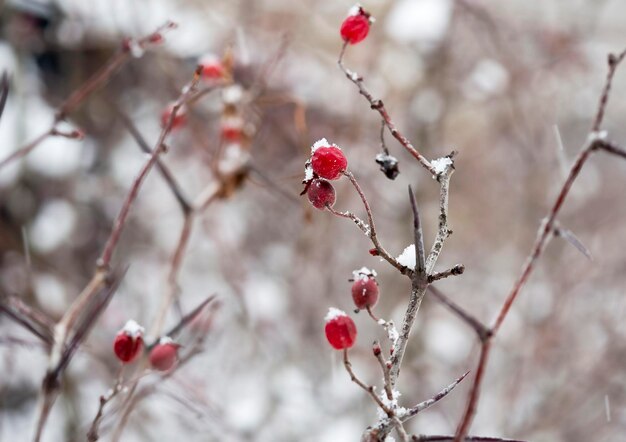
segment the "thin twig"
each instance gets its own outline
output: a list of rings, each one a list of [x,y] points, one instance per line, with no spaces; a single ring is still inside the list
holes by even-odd
[[[397,269],[403,274],[412,277],[413,270],[406,267],[401,264],[385,250],[379,241],[371,209],[368,201],[364,193],[353,174],[347,171],[343,173],[348,178],[358,194],[364,206],[369,224],[369,236],[379,255]]]
[[[442,272],[435,272],[428,276],[428,282],[430,283],[453,276],[457,276],[463,274],[465,270],[465,266],[462,264],[457,264],[451,268],[446,270]]]
[[[402,420],[405,421],[413,417],[422,411],[428,408],[436,403],[448,395],[469,373],[468,370],[453,382],[444,388],[431,398],[422,402],[411,408],[409,410],[406,414],[402,416]]]
[[[409,184],[408,189],[410,202],[413,214],[414,243],[416,258],[415,276],[423,282],[426,278],[425,261],[425,253],[422,228],[420,218],[417,201],[410,185]]]
[[[607,59],[609,68],[602,93],[601,93],[597,110],[591,130],[592,132],[596,132],[600,130],[604,117],[609,98],[612,85],[612,81],[617,68],[626,55],[626,49],[617,55],[613,54],[609,54]]]
[[[162,176],[176,199],[183,213],[185,214],[191,211],[191,204],[187,199],[178,183],[170,170],[159,157],[156,162],[156,167]],[[151,154],[153,151],[134,123],[122,109],[118,105],[111,103],[112,107],[135,140],[137,144],[144,153]]]
[[[411,439],[412,442],[451,442],[456,440],[454,436],[450,435],[445,436],[443,435],[418,436],[414,435]],[[468,436],[467,435],[464,439],[465,442],[527,442],[522,440],[494,437]]]
[[[95,73],[84,83],[69,96],[59,107],[50,128],[27,144],[14,152],[0,162],[0,169],[11,162],[27,155],[39,145],[43,141],[50,136],[55,135],[56,126],[87,99],[94,92],[106,84],[117,71],[127,62],[133,57],[132,48],[142,51],[153,45],[157,44],[161,40],[154,37],[158,35],[160,37],[163,31],[174,28],[176,24],[169,22],[150,34],[138,40],[126,40],[121,50],[114,55]]]
[[[374,386],[369,386],[362,382],[354,373],[350,362],[348,356],[348,350],[344,348],[343,353],[343,358],[344,366],[346,370],[350,376],[351,380],[368,393],[377,405],[384,411],[387,416],[392,417],[394,414],[392,410],[384,404],[374,391]]]
[[[340,68],[348,79],[357,86],[360,94],[366,98],[372,109],[378,111],[385,124],[391,133],[406,150],[425,168],[435,177],[437,174],[431,163],[427,160],[395,126],[382,101],[378,99],[374,99],[373,96],[364,85],[363,78],[356,73],[351,71],[344,66],[343,59],[347,45],[347,41],[342,47],[337,63]]]
[[[383,375],[384,387],[385,393],[389,401],[393,401],[393,393],[389,373],[389,368],[387,364],[382,355],[382,351],[379,343],[376,340],[373,344],[373,353],[379,363]]]
[[[428,289],[430,293],[434,296],[436,300],[440,302],[447,307],[454,313],[471,327],[472,327],[477,334],[481,342],[484,341],[491,336],[491,331],[488,327],[484,325],[478,320],[468,313],[462,308],[452,301],[437,288],[433,286],[429,286]]]

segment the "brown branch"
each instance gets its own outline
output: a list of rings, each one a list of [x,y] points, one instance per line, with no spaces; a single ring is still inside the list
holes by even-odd
[[[363,78],[356,73],[351,71],[344,66],[343,59],[347,45],[347,41],[342,48],[337,62],[339,67],[350,81],[356,85],[361,95],[369,102],[371,109],[376,110],[379,114],[392,135],[405,149],[411,155],[425,168],[435,177],[437,174],[433,166],[411,143],[396,127],[385,107],[382,101],[378,99],[374,99],[372,95],[363,83]]]
[[[600,97],[595,118],[591,130],[592,132],[596,132],[600,130],[604,117],[605,112],[610,94],[613,78],[617,68],[626,55],[626,49],[617,55],[613,54],[609,54],[607,60],[609,68],[607,74],[604,87]]]
[[[160,154],[165,151],[165,140],[171,131],[177,114],[187,99],[195,90],[201,78],[201,67],[197,67],[194,76],[189,85],[183,88],[183,92],[173,106],[168,120],[164,126],[149,159],[144,165],[136,177],[117,217],[112,231],[101,255],[98,261],[99,268],[107,268],[110,264],[111,258],[119,240],[124,226],[132,205],[136,199],[143,183],[148,174],[157,161]]]
[[[446,270],[442,272],[435,272],[428,276],[428,282],[430,283],[453,276],[457,276],[463,274],[465,270],[465,266],[462,264],[457,264],[451,268]]]
[[[424,436],[426,435],[418,436],[414,435],[410,438],[412,442],[451,442],[457,439],[453,436],[436,435]],[[494,437],[467,436],[463,440],[466,442],[527,442],[522,440]]]
[[[169,22],[147,36],[137,40],[126,40],[121,50],[114,55],[95,73],[81,86],[70,95],[59,107],[52,123],[49,129],[29,143],[14,152],[0,162],[0,169],[11,162],[27,155],[46,139],[47,137],[55,135],[56,126],[87,99],[94,92],[106,84],[117,71],[128,61],[132,58],[132,47],[143,50],[159,42],[155,37],[165,30],[174,28],[176,24]]]
[[[373,386],[369,386],[362,382],[354,373],[350,362],[348,356],[348,350],[344,348],[343,353],[343,360],[344,366],[346,370],[350,376],[351,380],[369,394],[369,395],[378,406],[384,411],[387,416],[391,418],[394,414],[393,410],[386,406],[376,394]]]
[[[376,249],[379,255],[397,269],[403,274],[412,277],[413,270],[406,267],[401,264],[384,249],[378,238],[372,212],[368,201],[364,193],[353,174],[347,171],[343,173],[350,181],[357,192],[364,206],[369,224],[369,232],[368,236]]]
[[[492,333],[490,329],[484,325],[478,320],[472,316],[442,293],[440,290],[433,286],[429,286],[428,289],[432,296],[438,301],[450,309],[454,313],[471,327],[472,327],[477,334],[482,343],[483,342],[490,337]]]
[[[186,214],[191,211],[191,204],[184,195],[183,191],[170,170],[159,157],[156,162],[156,167],[164,179],[178,203],[183,213]],[[153,151],[134,123],[122,109],[118,105],[111,103],[112,107],[135,140],[137,144],[144,153],[151,154]]]
[[[599,149],[611,154],[616,155],[626,160],[626,149],[618,145],[607,140],[603,139],[598,141],[597,146]]]
[[[425,258],[425,251],[424,247],[423,234],[417,202],[414,194],[410,185],[409,184],[408,189],[410,202],[413,214],[414,243],[416,258],[415,276],[423,281],[426,279]]]
[[[428,280],[417,278],[412,278],[412,287],[408,306],[404,316],[399,338],[393,348],[391,375],[392,385],[395,385],[400,372],[402,362],[411,331],[415,321],[428,284]],[[431,250],[426,259],[425,268],[426,274],[431,274],[438,259],[444,244],[451,232],[448,225],[449,182],[454,169],[453,158],[454,152],[447,157],[451,160],[444,166],[443,170],[438,171],[436,177],[440,184],[440,205],[439,226],[437,234]]]
[[[382,351],[379,343],[376,340],[373,344],[373,353],[379,363],[383,375],[384,387],[385,393],[389,401],[393,401],[393,394],[389,372],[389,368],[387,364],[382,355]]]
[[[468,370],[453,382],[444,388],[431,398],[422,402],[411,408],[409,410],[403,417],[402,415],[402,420],[405,421],[415,416],[420,412],[428,408],[436,403],[448,395],[469,373]]]

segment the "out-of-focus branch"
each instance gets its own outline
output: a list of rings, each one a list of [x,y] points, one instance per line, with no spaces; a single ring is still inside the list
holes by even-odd
[[[163,31],[177,27],[173,22],[168,22],[150,34],[137,40],[127,39],[124,43],[121,50],[114,55],[95,73],[81,86],[77,89],[59,106],[52,123],[49,129],[29,143],[15,151],[6,158],[0,162],[0,169],[13,161],[26,156],[47,138],[54,135],[60,135],[56,132],[56,126],[78,107],[94,92],[106,84],[117,71],[128,61],[133,57],[133,55],[161,42]]]
[[[606,141],[607,135],[600,131],[611,90],[613,77],[618,66],[626,56],[626,49],[617,55],[609,54],[607,78],[600,97],[595,119],[592,126],[592,130],[570,169],[569,173],[550,210],[541,225],[531,252],[523,266],[521,273],[503,304],[491,329],[491,336],[482,343],[480,356],[475,376],[467,401],[464,413],[456,431],[454,441],[461,442],[465,439],[474,417],[486,368],[488,361],[493,338],[499,330],[509,311],[534,270],[538,261],[555,230],[558,215],[570,191],[572,186],[586,162],[595,151],[602,150],[626,158],[626,151],[620,147]]]
[[[478,320],[468,313],[442,293],[439,289],[431,285],[428,288],[429,292],[435,297],[435,299],[450,309],[454,313],[471,327],[472,327],[477,334],[481,342],[489,338],[492,332],[488,327],[484,325]]]
[[[429,435],[431,436],[422,435],[420,436],[414,435],[410,438],[412,442],[452,442],[457,439],[452,435]],[[466,442],[527,442],[522,440],[494,437],[467,436],[463,440]]]
[[[178,203],[183,213],[185,214],[191,211],[191,204],[184,195],[184,194],[177,181],[170,170],[159,157],[156,162],[156,167],[160,172]],[[112,107],[135,140],[137,144],[144,153],[150,154],[153,151],[134,123],[122,109],[116,104],[111,104]]]

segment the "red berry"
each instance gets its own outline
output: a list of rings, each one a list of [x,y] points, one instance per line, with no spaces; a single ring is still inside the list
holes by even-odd
[[[351,44],[355,44],[360,42],[365,39],[369,32],[370,26],[373,20],[370,15],[360,7],[355,7],[341,25],[340,33],[343,40]]]
[[[327,205],[331,207],[335,204],[335,189],[329,181],[322,179],[313,179],[308,187],[307,194],[309,200],[314,207],[321,210],[325,209]]]
[[[202,70],[202,74],[203,78],[208,79],[219,79],[223,77],[225,73],[224,67],[221,61],[214,55],[207,55],[200,59],[199,63]]]
[[[347,168],[347,160],[340,148],[333,145],[321,145],[325,140],[319,140],[321,141],[314,144],[311,160],[311,166],[313,170],[318,176],[330,180],[338,179]]]
[[[161,371],[167,371],[173,368],[178,361],[178,351],[179,345],[175,343],[169,338],[162,338],[157,345],[156,344],[150,353],[149,358],[151,365],[154,369]]]
[[[365,309],[373,307],[377,303],[378,299],[379,291],[377,282],[375,278],[376,274],[365,267],[357,271],[353,272],[355,279],[351,289],[353,301],[358,309]]]
[[[178,129],[186,124],[187,118],[184,108],[180,107],[177,112],[172,122],[171,129]],[[174,104],[170,104],[161,114],[161,126],[166,127],[169,122],[174,108]]]
[[[143,332],[143,328],[138,325],[135,321],[129,320],[123,329],[119,331],[114,340],[113,348],[116,355],[121,362],[126,363],[132,362],[143,349],[143,341],[142,336]]]
[[[328,313],[325,319],[326,323],[325,328],[325,333],[328,341],[333,348],[340,350],[352,347],[356,339],[357,331],[354,321],[344,312],[334,308],[330,308]]]

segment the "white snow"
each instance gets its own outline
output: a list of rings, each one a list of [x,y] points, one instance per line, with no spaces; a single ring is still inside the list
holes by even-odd
[[[415,244],[411,244],[405,248],[403,252],[396,258],[399,263],[411,269],[415,269],[416,263]]]
[[[362,268],[355,270],[352,272],[354,281],[355,280],[368,279],[371,277],[376,277],[377,275],[376,271],[372,269],[370,269],[366,267],[362,267]]]
[[[446,33],[449,27],[453,6],[451,0],[402,0],[395,3],[388,16],[385,24],[386,31],[391,37],[400,42],[407,43],[424,43],[431,44],[436,43],[442,39]]]
[[[224,89],[222,93],[222,97],[223,101],[227,104],[236,104],[242,100],[243,96],[243,90],[241,86],[237,85],[233,85]]]
[[[138,324],[135,320],[131,319],[127,321],[122,330],[124,332],[128,335],[134,338],[136,338],[142,336],[144,332],[144,328]]]
[[[311,150],[311,154],[313,154],[318,148],[323,147],[328,147],[330,146],[339,148],[339,147],[332,143],[328,142],[326,138],[322,138],[317,141],[312,145]]]
[[[394,157],[388,154],[382,153],[378,153],[375,158],[377,162],[393,162],[397,163],[398,162],[397,158]]]
[[[164,336],[159,339],[159,345],[161,345],[174,344],[175,342],[173,339],[168,336]]]
[[[438,175],[445,172],[448,168],[450,166],[454,163],[453,162],[450,158],[446,156],[447,157],[442,157],[431,161],[431,165],[432,165],[437,175]]]
[[[348,16],[354,16],[359,15],[360,9],[361,9],[361,5],[358,3],[357,3],[354,5],[349,9]]]
[[[327,322],[342,316],[347,316],[347,314],[343,311],[339,309],[332,307],[330,307],[324,319],[326,323]]]
[[[305,166],[305,175],[304,182],[308,182],[312,180],[313,178],[313,170],[310,164],[310,162],[307,162]]]

